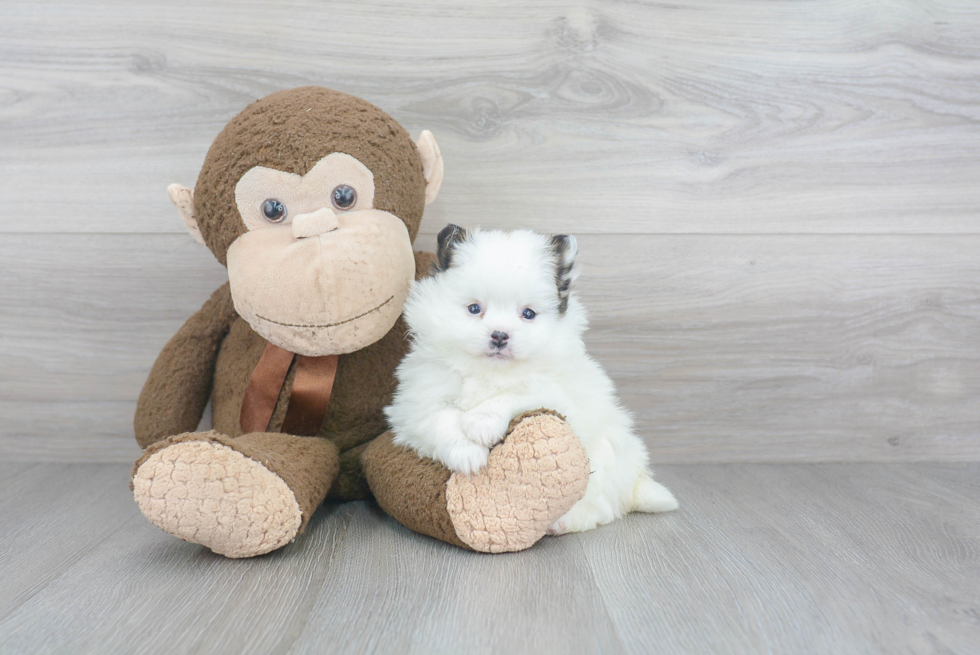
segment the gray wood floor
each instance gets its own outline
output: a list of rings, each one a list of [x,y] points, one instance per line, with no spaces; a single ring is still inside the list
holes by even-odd
[[[657,473],[681,498],[682,510],[663,516],[636,515],[588,533],[547,539],[525,553],[492,556],[471,553],[408,532],[369,502],[320,508],[305,536],[281,552],[249,560],[228,560],[170,537],[142,520],[127,488],[128,466],[63,464],[0,464],[0,653],[492,653],[980,653],[980,463],[665,465]]]
[[[0,649],[0,654],[241,652],[516,653],[980,653],[980,4],[975,0],[687,0],[451,1],[1,0],[0,5]],[[575,233],[580,238],[583,275],[578,286],[593,318],[587,345],[612,375],[683,509],[666,517],[635,516],[590,533],[546,540],[527,553],[476,556],[412,534],[364,502],[321,509],[303,539],[279,554],[233,562],[170,538],[142,520],[126,488],[129,466],[139,453],[131,433],[135,399],[159,349],[227,274],[185,234],[164,190],[171,181],[192,185],[214,135],[246,104],[275,90],[314,83],[353,93],[384,107],[411,132],[434,131],[447,165],[441,196],[426,212],[417,246],[428,250],[445,222]]]

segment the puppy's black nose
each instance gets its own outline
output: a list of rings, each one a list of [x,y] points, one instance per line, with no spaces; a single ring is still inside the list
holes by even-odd
[[[501,349],[505,347],[510,336],[507,333],[499,331],[494,331],[491,335],[491,340],[494,347]]]

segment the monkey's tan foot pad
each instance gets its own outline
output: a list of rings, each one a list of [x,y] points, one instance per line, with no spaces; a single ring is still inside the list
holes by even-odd
[[[301,510],[294,494],[283,480],[260,463],[247,457],[222,441],[231,441],[212,432],[198,435],[179,435],[162,444],[151,446],[135,466],[131,484],[137,504],[146,518],[161,529],[183,540],[203,545],[217,553],[232,558],[250,557],[270,552],[287,544],[295,537],[302,523]]]
[[[448,513],[459,539],[474,550],[493,553],[519,551],[528,548],[542,538],[551,524],[565,514],[585,494],[590,472],[587,454],[568,424],[552,412],[539,410],[521,415],[514,420],[505,441],[491,450],[487,466],[478,473],[467,476],[454,473],[448,479],[446,493]]]

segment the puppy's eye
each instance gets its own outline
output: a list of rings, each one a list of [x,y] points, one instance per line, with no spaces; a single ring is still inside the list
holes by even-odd
[[[470,314],[476,315],[482,313],[482,308],[480,304],[475,303],[468,306],[468,310]]]
[[[262,211],[266,219],[273,223],[280,223],[286,218],[287,214],[286,208],[282,202],[276,199],[266,199],[262,206]]]
[[[342,210],[348,210],[356,203],[357,195],[355,190],[349,185],[344,184],[336,186],[331,193],[331,201],[335,208]]]
[[[521,313],[522,317],[527,320],[531,320],[535,318],[536,312],[529,308],[525,308]]]

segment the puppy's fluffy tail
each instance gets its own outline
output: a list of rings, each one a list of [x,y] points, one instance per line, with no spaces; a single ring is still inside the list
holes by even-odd
[[[647,512],[665,512],[677,509],[679,504],[669,489],[655,481],[645,474],[639,474],[633,489],[633,506],[632,511]]]

